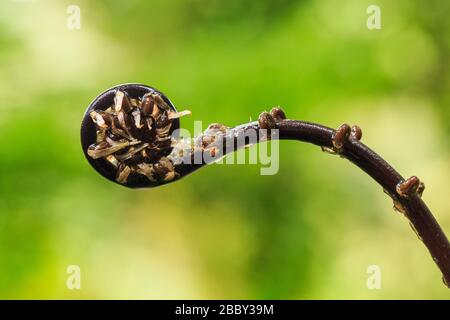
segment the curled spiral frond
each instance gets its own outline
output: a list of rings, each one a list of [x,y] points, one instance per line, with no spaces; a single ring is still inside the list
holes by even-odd
[[[178,118],[190,114],[189,111],[178,112],[170,101],[160,92],[152,88],[140,85],[123,85],[111,89],[95,100],[89,107],[83,120],[82,141],[84,147],[88,144],[85,151],[92,165],[106,177],[126,186],[133,187],[149,186],[173,180],[176,176],[172,163],[167,157],[172,150],[173,139],[172,134],[179,126]],[[94,135],[86,135],[86,128],[96,131]]]
[[[276,139],[296,140],[310,143],[319,146],[325,151],[349,160],[373,178],[393,200],[395,209],[403,214],[409,221],[414,231],[427,248],[443,275],[444,283],[450,287],[450,244],[445,234],[422,199],[424,185],[415,175],[405,180],[398,172],[376,153],[361,142],[362,132],[358,126],[342,125],[335,130],[321,125],[307,122],[287,119],[285,113],[279,108],[274,108],[269,112],[262,112],[257,121],[244,124],[234,127],[228,127],[221,124],[212,124],[199,136],[188,140],[178,137],[179,118],[190,113],[189,111],[178,112],[170,101],[165,95],[153,88],[137,84],[127,84],[109,89],[94,100],[87,109],[82,122],[81,133],[82,147],[88,161],[101,174],[110,180],[131,188],[154,187],[177,180],[231,152],[251,144],[246,140],[241,138],[251,131],[257,132],[255,143],[273,138],[272,132],[277,131]],[[200,155],[201,162],[195,162],[197,155]],[[223,147],[231,145],[231,149]],[[206,153],[208,161],[203,157]]]

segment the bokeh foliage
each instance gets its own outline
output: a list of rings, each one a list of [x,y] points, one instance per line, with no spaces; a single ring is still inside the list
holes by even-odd
[[[280,172],[273,176],[259,176],[259,165],[211,166],[179,182],[155,189],[135,191],[110,183],[93,171],[85,160],[79,144],[79,124],[85,108],[98,93],[118,83],[137,82],[153,85],[167,94],[180,109],[188,108],[194,112],[190,119],[182,119],[183,127],[192,128],[193,119],[236,125],[275,105],[282,105],[289,118],[310,120],[335,127],[344,122],[360,124],[364,132],[363,140],[381,154],[406,176],[417,174],[427,185],[424,198],[449,235],[450,231],[450,206],[448,201],[450,113],[450,39],[449,0],[414,1],[375,1],[382,9],[382,30],[368,31],[366,9],[373,1],[214,0],[90,1],[3,0],[0,5],[0,298],[243,298],[449,298],[449,294],[441,282],[438,269],[403,217],[392,210],[392,203],[377,185],[347,161],[320,152],[318,148],[293,142],[281,142]],[[66,288],[66,267],[71,264],[81,265],[82,291],[71,291]],[[366,268],[373,263],[382,269],[382,290],[369,291],[366,287]],[[70,3],[81,7],[81,30],[66,29],[67,7]]]

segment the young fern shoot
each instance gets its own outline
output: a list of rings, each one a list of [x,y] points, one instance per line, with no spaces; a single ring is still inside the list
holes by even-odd
[[[231,127],[220,124],[212,124],[201,135],[190,140],[180,138],[178,133],[180,117],[190,115],[189,111],[178,112],[169,99],[158,90],[141,84],[125,84],[109,89],[96,98],[89,106],[82,121],[81,130],[81,139],[83,151],[90,164],[102,175],[110,180],[130,188],[143,188],[154,187],[178,180],[229,153],[257,142],[273,139],[302,141],[316,145],[333,154],[337,154],[353,163],[374,179],[393,200],[395,210],[402,212],[420,240],[424,243],[443,275],[443,282],[450,288],[450,244],[445,234],[421,198],[425,185],[415,176],[405,179],[381,157],[361,142],[362,132],[358,126],[351,126],[344,124],[335,130],[318,124],[295,120],[289,120],[281,108],[275,108],[268,112],[261,113],[257,121]],[[252,142],[245,138],[250,131],[256,132],[256,141]]]

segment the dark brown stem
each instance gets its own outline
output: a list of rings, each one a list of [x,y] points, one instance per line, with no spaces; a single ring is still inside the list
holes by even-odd
[[[349,160],[364,171],[383,187],[385,191],[393,200],[397,209],[403,212],[410,222],[413,229],[426,246],[435,262],[443,274],[443,282],[450,287],[450,243],[435,218],[420,197],[424,185],[418,193],[419,185],[416,176],[406,180],[398,172],[376,153],[359,141],[361,137],[361,130],[356,126],[350,129],[349,125],[343,125],[336,130],[316,124],[302,121],[277,119],[276,126],[279,131],[279,139],[286,140],[295,140],[307,142],[335,152]],[[238,145],[240,135],[244,134],[248,130],[258,130],[262,128],[266,129],[274,124],[259,121],[246,124],[230,129],[228,135],[234,137],[233,152],[245,145]],[[198,169],[207,163],[200,164],[182,164],[176,167],[176,170],[182,177]],[[224,149],[223,153],[231,151]]]
[[[397,192],[397,185],[402,183],[404,179],[396,170],[377,154],[357,139],[349,139],[346,141],[340,154],[349,160],[363,170],[382,186],[395,202],[399,202],[406,216],[417,235],[423,242],[429,251],[433,259],[443,274],[443,281],[448,287],[450,284],[450,244],[446,236],[438,223],[418,193],[413,193],[406,196],[400,196]],[[291,139],[303,141],[315,144],[324,147],[331,148],[333,145],[332,139],[335,131],[329,128],[314,124],[297,121],[288,120],[279,123],[280,139]]]

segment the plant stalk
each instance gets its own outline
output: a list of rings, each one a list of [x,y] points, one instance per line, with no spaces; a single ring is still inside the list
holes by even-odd
[[[399,194],[397,189],[399,184],[406,181],[397,171],[375,152],[359,141],[359,138],[347,136],[343,143],[342,147],[337,150],[333,142],[337,135],[338,131],[324,126],[304,121],[277,119],[274,129],[278,129],[279,140],[296,140],[310,143],[335,152],[353,163],[374,179],[392,199],[396,205],[404,214],[409,221],[411,226],[427,248],[436,264],[443,274],[443,283],[450,288],[450,244],[442,229],[422,199],[420,193],[414,192],[407,195]],[[225,148],[226,143],[224,143],[223,155],[246,146],[239,138],[248,130],[258,130],[268,128],[265,124],[261,127],[261,116],[259,122],[252,122],[228,129],[227,136],[235,138],[232,150]],[[199,164],[181,164],[176,166],[176,170],[182,177],[208,164],[204,162]],[[263,136],[259,135],[258,139],[264,140]]]

